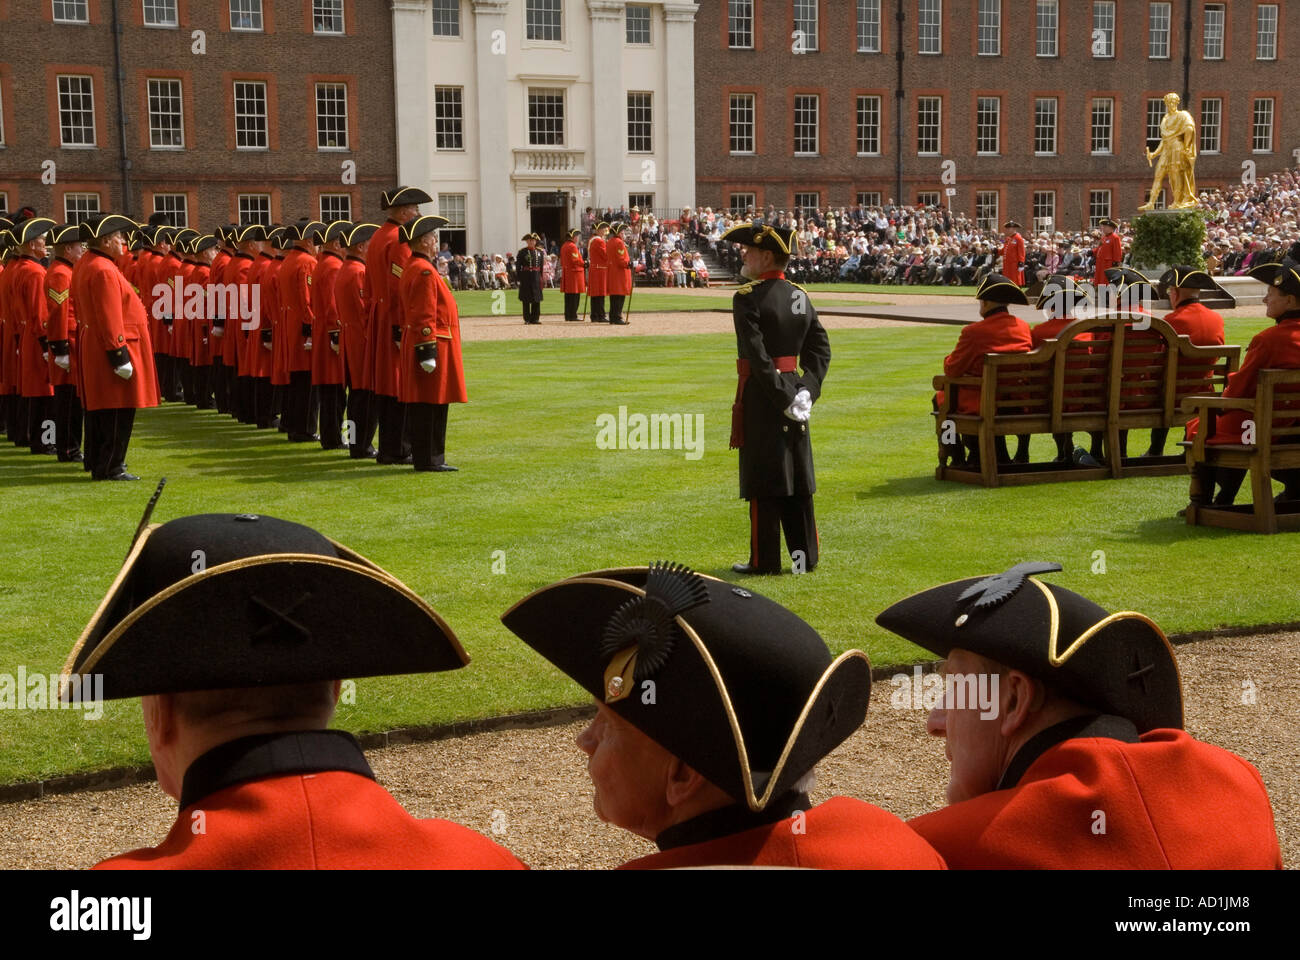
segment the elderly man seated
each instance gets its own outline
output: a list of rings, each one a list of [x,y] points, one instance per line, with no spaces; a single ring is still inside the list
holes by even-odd
[[[950,768],[946,807],[910,822],[956,868],[1273,869],[1282,865],[1272,810],[1261,776],[1251,764],[1224,749],[1196,740],[1185,731],[1179,673],[1172,649],[1157,624],[1137,612],[1110,613],[1076,593],[1036,579],[1036,575],[1061,570],[1060,564],[1026,562],[997,575],[964,579],[916,593],[880,613],[877,623],[945,659],[945,701],[928,715],[927,731],[944,739]]]
[[[751,591],[672,564],[593,572],[554,583],[526,597],[501,616],[505,626],[595,697],[599,711],[576,741],[587,757],[598,817],[657,843],[661,851],[624,865],[631,868],[750,865],[826,868],[943,868],[942,860],[896,817],[863,801],[837,796],[814,806],[809,798],[815,764],[861,726],[869,700],[870,670],[865,653],[851,649],[834,659],[817,633],[789,610]]]

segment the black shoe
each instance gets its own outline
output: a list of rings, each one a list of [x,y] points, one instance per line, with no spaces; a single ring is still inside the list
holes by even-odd
[[[373,447],[368,447],[363,450],[359,450],[352,446],[349,450],[351,457],[355,459],[375,459],[377,456],[377,450]]]
[[[321,439],[318,434],[296,434],[290,433],[287,440],[292,443],[317,442]]]
[[[117,473],[110,475],[107,479],[115,481],[133,481],[141,479],[138,475],[130,474],[124,470]]]
[[[445,463],[439,464],[424,469],[433,471],[434,472],[457,472],[459,468],[448,464]]]
[[[780,569],[774,570],[764,570],[753,567],[748,563],[736,563],[732,565],[732,569],[736,574],[755,575],[778,575],[782,572]]]
[[[79,451],[75,451],[71,453],[60,453],[58,456],[58,462],[84,462],[84,455]]]
[[[57,456],[58,453],[57,448],[52,445],[46,446],[30,447],[30,452],[35,455],[52,455]]]
[[[341,443],[337,443],[333,444],[322,444],[322,450],[334,450],[343,449],[344,445]]]
[[[629,321],[623,320],[613,320],[607,321],[612,325],[629,325]]]
[[[394,458],[386,457],[379,454],[376,458],[376,463],[380,465],[412,465],[414,462],[412,454],[402,458]]]

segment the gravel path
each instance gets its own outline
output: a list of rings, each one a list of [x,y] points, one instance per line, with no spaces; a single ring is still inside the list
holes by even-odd
[[[572,742],[582,722],[544,728],[504,731],[375,750],[368,755],[379,779],[414,816],[451,818],[498,840],[535,868],[610,867],[653,850],[652,845],[595,819],[584,757]],[[1285,864],[1300,864],[1300,762],[1295,751],[1295,724],[1300,712],[1300,633],[1205,640],[1177,648],[1187,704],[1187,729],[1195,736],[1240,754],[1258,767],[1271,794]],[[68,794],[0,806],[0,868],[83,868],[117,852],[160,842],[175,818],[174,804],[153,783],[114,790]],[[877,682],[866,725],[821,763],[814,801],[841,793],[867,800],[906,818],[942,805],[947,767],[940,742],[925,737],[923,713],[890,708],[891,683]]]
[[[525,325],[519,316],[462,318],[461,322],[462,341],[513,340],[546,340],[560,338],[610,337],[721,333],[735,333],[730,306],[717,311],[635,314],[627,325],[614,326],[587,322],[566,322],[561,314],[554,316],[543,315],[539,325]],[[916,326],[904,321],[851,316],[821,316],[822,323],[828,329]]]

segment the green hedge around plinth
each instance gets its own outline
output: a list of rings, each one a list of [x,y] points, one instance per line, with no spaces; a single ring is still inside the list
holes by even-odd
[[[1137,270],[1148,270],[1175,265],[1190,265],[1202,270],[1205,265],[1203,254],[1206,235],[1206,218],[1200,210],[1187,210],[1170,213],[1151,213],[1140,216],[1133,221],[1132,264]]]

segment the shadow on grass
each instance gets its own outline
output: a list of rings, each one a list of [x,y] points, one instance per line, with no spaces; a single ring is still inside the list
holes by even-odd
[[[1114,536],[1146,543],[1168,545],[1194,540],[1208,540],[1219,541],[1241,538],[1248,538],[1242,542],[1261,541],[1270,541],[1277,536],[1210,526],[1188,525],[1183,517],[1174,515],[1174,508],[1164,516],[1148,518],[1123,530],[1112,530]]]
[[[932,474],[923,476],[891,478],[865,491],[855,492],[855,499],[866,500],[878,497],[944,494],[953,494],[978,488],[974,485],[952,482],[940,482]]]

